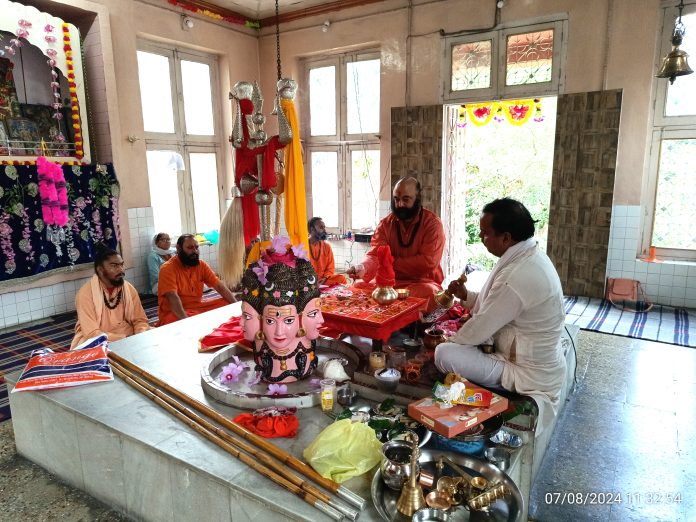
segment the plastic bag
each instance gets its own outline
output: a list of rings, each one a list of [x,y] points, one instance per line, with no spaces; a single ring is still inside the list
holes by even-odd
[[[352,423],[350,419],[345,419],[336,422],[324,429],[304,451],[304,456],[307,461],[319,474],[336,482],[341,483],[353,477],[363,474],[377,465],[381,459],[381,444],[377,438],[373,429],[362,423]]]

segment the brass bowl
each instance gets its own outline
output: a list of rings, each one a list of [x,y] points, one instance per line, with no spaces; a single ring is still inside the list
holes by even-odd
[[[406,288],[401,288],[403,289],[396,289],[397,295],[398,295],[398,299],[402,299],[403,300],[408,298],[410,294],[410,290]]]
[[[434,490],[426,495],[425,500],[427,505],[431,508],[446,510],[452,507],[452,499],[449,494],[443,491]]]

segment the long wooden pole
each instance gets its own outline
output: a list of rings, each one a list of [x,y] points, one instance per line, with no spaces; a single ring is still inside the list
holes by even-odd
[[[134,388],[200,434],[229,453],[233,455],[245,464],[296,495],[312,506],[320,510],[334,519],[339,521],[343,519],[343,515],[310,493],[304,490],[244,453],[240,451],[232,445],[224,441],[213,432],[194,421],[164,400],[148,390],[122,371],[116,365],[112,365],[114,373]]]
[[[132,373],[119,363],[112,360],[111,364],[113,369],[118,372],[119,377],[130,379],[153,395],[159,398],[197,424],[217,436],[226,443],[251,455],[268,468],[308,493],[327,504],[352,520],[356,520],[360,516],[358,512],[333,499],[328,495],[294,473],[287,467],[267,454],[251,445],[230,435],[225,431],[197,414],[148,382],[143,378]],[[236,457],[241,458],[237,453],[231,453]],[[152,397],[148,393],[148,399]]]
[[[336,494],[361,510],[365,507],[367,501],[336,482],[321,476],[311,467],[297,458],[240,425],[228,419],[208,406],[180,391],[133,363],[113,352],[109,352],[109,358],[130,370],[134,373],[143,377],[194,409],[270,454],[293,469],[301,473],[326,489]]]

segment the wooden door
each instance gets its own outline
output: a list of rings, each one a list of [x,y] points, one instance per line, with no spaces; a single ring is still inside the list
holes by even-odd
[[[401,177],[413,176],[421,182],[422,190],[422,205],[441,217],[442,169],[442,153],[443,109],[442,105],[401,107],[391,109],[391,186]]]
[[[622,94],[621,90],[594,92],[563,95],[558,97],[557,119],[549,221],[548,246],[547,251],[559,274],[565,295],[576,295],[592,297],[603,297],[604,291],[614,185]]]

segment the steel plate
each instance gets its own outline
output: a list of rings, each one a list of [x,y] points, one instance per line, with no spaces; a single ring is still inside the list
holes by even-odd
[[[521,522],[524,503],[522,496],[518,488],[508,475],[489,463],[462,454],[450,452],[433,450],[421,450],[419,461],[421,468],[431,473],[436,473],[435,463],[441,455],[445,455],[458,464],[473,476],[482,476],[490,482],[498,482],[506,485],[511,492],[503,498],[499,499],[485,511],[470,511],[462,506],[451,509],[450,514],[452,522],[471,521]],[[389,522],[409,519],[400,514],[396,509],[399,493],[391,490],[383,482],[380,471],[378,469],[372,481],[371,492],[373,502],[382,519]],[[444,475],[456,475],[453,471],[446,466]]]
[[[254,385],[247,384],[252,373],[251,369],[243,371],[238,382],[223,385],[216,380],[223,366],[236,356],[253,368],[254,364],[251,352],[236,345],[231,345],[218,351],[215,355],[201,370],[201,384],[205,393],[222,403],[241,408],[253,409],[271,406],[284,406],[302,408],[315,406],[320,404],[320,397],[319,388],[312,386],[310,380],[313,375],[305,379],[287,384],[288,394],[268,396],[267,383],[262,382]],[[352,377],[356,369],[364,365],[364,356],[353,346],[342,341],[323,338],[318,338],[316,345],[316,353],[319,363],[326,359],[341,357],[347,359],[348,363],[345,368],[348,375]]]

